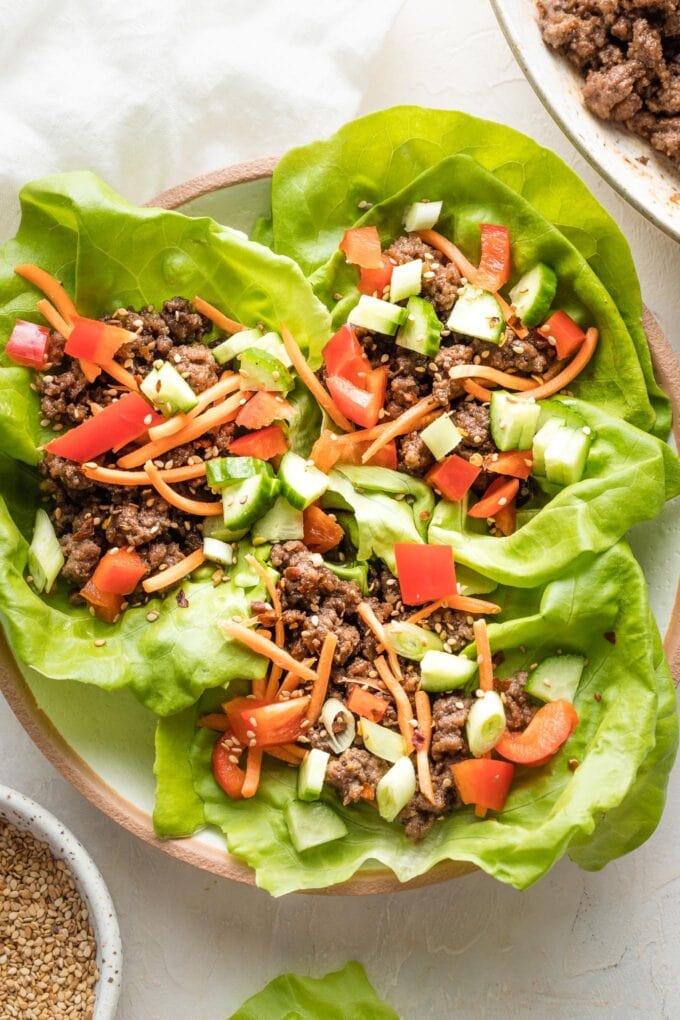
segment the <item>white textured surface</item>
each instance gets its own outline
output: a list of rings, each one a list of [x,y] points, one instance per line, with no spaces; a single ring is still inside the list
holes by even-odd
[[[101,868],[117,906],[124,944],[125,968],[120,1020],[221,1020],[268,979],[287,969],[321,973],[357,957],[405,1020],[467,1018],[669,1018],[680,1016],[677,961],[680,956],[680,777],[676,768],[668,809],[658,832],[643,849],[597,874],[586,874],[564,861],[536,887],[520,895],[477,874],[446,886],[371,899],[296,897],[274,902],[265,894],[198,873],[135,841],[84,801],[41,758],[3,703],[0,707],[0,779],[45,803],[82,839]],[[370,75],[358,84],[364,93],[358,113],[405,101],[460,109],[506,122],[555,149],[580,173],[621,225],[632,244],[647,300],[677,346],[678,248],[631,209],[594,174],[555,127],[519,71],[486,3],[467,0],[408,0]],[[158,166],[125,189],[125,179],[113,181],[133,199],[145,199],[151,192],[208,168],[275,149],[268,134],[258,149],[257,138],[211,140],[209,152],[178,144],[173,159],[173,178]],[[659,608],[668,585],[661,556],[655,555]],[[297,121],[291,143],[319,132],[311,120],[307,129]],[[322,130],[331,131],[351,110],[346,105],[334,118],[326,113]],[[639,532],[636,546],[642,550],[653,537]],[[260,44],[261,21],[249,42],[253,48]],[[336,16],[327,15],[327,32],[334,32]],[[239,98],[225,88],[227,100]],[[674,561],[666,572],[675,576]]]

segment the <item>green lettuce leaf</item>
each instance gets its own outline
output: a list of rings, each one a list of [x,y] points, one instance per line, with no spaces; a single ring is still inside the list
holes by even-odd
[[[271,981],[259,992],[246,1001],[228,1020],[351,1020],[399,1020],[398,1014],[380,999],[370,983],[362,966],[354,961],[349,961],[341,970],[330,973],[319,979],[305,977],[291,973],[284,974]]]
[[[513,535],[501,538],[475,532],[479,523],[461,513],[460,505],[443,500],[435,508],[428,536],[430,543],[452,545],[457,560],[505,583],[523,586],[544,583],[569,566],[578,555],[603,551],[615,543],[636,522],[654,517],[662,511],[664,501],[680,492],[680,461],[664,442],[583,401],[561,398],[543,402],[544,413],[565,418],[575,411],[591,429],[593,437],[584,475],[581,481],[539,501],[538,512],[532,513]]]
[[[639,283],[628,243],[615,222],[579,178],[558,156],[512,128],[457,112],[402,105],[349,122],[330,138],[290,150],[277,165],[272,182],[272,220],[259,226],[258,236],[276,250],[295,259],[308,275],[326,262],[336,249],[344,230],[358,219],[366,203],[378,204],[402,189],[422,173],[452,154],[468,154],[524,199],[576,247],[610,293],[633,339],[655,416],[652,431],[664,438],[670,429],[670,404],[654,379],[650,353],[641,321],[642,305]]]
[[[205,815],[202,801],[193,787],[191,771],[190,752],[198,714],[194,705],[183,711],[159,721],[156,727],[154,773],[156,777],[156,790],[153,817],[154,830],[161,838],[182,837],[190,836],[205,824]]]
[[[445,860],[470,862],[504,882],[523,889],[537,880],[566,852],[585,867],[598,867],[637,845],[653,831],[661,814],[665,789],[677,742],[677,714],[655,624],[649,609],[643,576],[625,542],[597,557],[581,557],[563,577],[538,588],[499,588],[493,597],[503,609],[489,629],[492,648],[505,653],[503,676],[559,651],[585,654],[588,662],[575,702],[581,723],[561,752],[541,769],[518,769],[504,812],[479,821],[470,809],[461,809],[438,824],[419,845],[407,841],[399,824],[386,824],[368,804],[343,807],[331,789],[322,797],[342,818],[349,830],[347,837],[299,854],[289,840],[283,812],[286,803],[296,795],[296,771],[268,762],[258,794],[250,801],[230,801],[213,781],[209,763],[215,736],[204,730],[195,734],[191,752],[194,788],[203,801],[206,821],[225,832],[228,849],[255,869],[258,884],[276,896],[298,889],[322,888],[345,881],[367,862],[379,862],[406,882]],[[580,762],[574,773],[568,766],[570,758]]]

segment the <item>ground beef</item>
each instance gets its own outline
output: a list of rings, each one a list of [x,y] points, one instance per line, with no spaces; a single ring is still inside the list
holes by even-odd
[[[127,500],[113,509],[108,519],[109,522],[105,532],[107,542],[112,546],[120,547],[131,546],[135,548],[156,540],[159,534],[169,529],[172,523],[171,508],[160,496],[152,496],[141,505],[131,500]]]
[[[378,783],[389,768],[388,764],[363,749],[352,747],[345,751],[338,757],[330,757],[326,774],[326,781],[337,790],[344,805],[360,800],[362,796],[374,794]]]
[[[473,356],[479,356],[481,364],[506,372],[512,372],[532,375],[544,373],[555,359],[555,349],[534,331],[525,339],[521,339],[513,334],[501,345],[479,340],[473,340],[471,345]]]
[[[530,723],[537,711],[537,707],[526,693],[524,688],[528,678],[528,672],[522,669],[506,680],[494,680],[494,687],[502,694],[508,729],[513,730],[523,730]]]
[[[465,613],[450,609],[442,609],[431,614],[423,624],[436,633],[445,643],[445,651],[458,652],[473,640],[473,624],[470,617]]]
[[[491,436],[489,406],[473,400],[469,400],[460,404],[454,411],[452,415],[453,422],[463,434],[463,439],[455,451],[458,456],[468,459],[475,454],[484,456],[497,451]]]
[[[431,756],[435,761],[458,756],[463,757],[470,756],[465,736],[465,724],[473,699],[456,693],[435,698],[432,703],[432,720],[433,724],[431,750]]]
[[[434,372],[432,376],[432,394],[443,406],[448,407],[455,401],[465,395],[465,391],[462,380],[454,380],[449,377],[449,370],[456,366],[472,363],[474,354],[471,347],[462,343],[455,343],[451,345],[442,346],[434,359]]]
[[[83,587],[93,572],[102,554],[102,549],[101,545],[90,539],[75,541],[72,535],[68,534],[61,538],[60,543],[65,559],[62,575],[68,582],[79,588]]]
[[[387,365],[388,375],[384,421],[395,418],[430,392],[431,386],[428,374],[428,359],[418,353],[409,351],[396,345],[393,337],[373,336],[367,334],[361,338],[364,350],[374,366]]]
[[[200,393],[216,383],[218,379],[219,367],[210,349],[203,344],[194,344],[192,345],[182,345],[175,348],[170,356],[170,361],[181,375],[196,393]]]
[[[540,24],[545,42],[565,55],[584,75],[586,80],[582,91],[587,107],[598,117],[620,123],[634,133],[649,140],[653,146],[680,167],[680,13],[678,0],[537,0]]]
[[[398,440],[398,470],[405,471],[412,475],[423,476],[435,463],[433,455],[421,437],[420,432],[414,431]]]
[[[399,815],[399,821],[404,825],[405,835],[412,841],[420,841],[429,833],[437,818],[451,811],[459,803],[456,789],[453,780],[449,761],[441,761],[431,766],[431,773],[434,798],[434,803],[430,802],[423,794],[417,792]]]
[[[423,260],[422,296],[432,304],[440,319],[445,322],[455,301],[460,284],[461,277],[455,265],[447,261],[441,253],[429,246],[415,233],[397,238],[385,252],[394,264],[402,264],[419,258]]]

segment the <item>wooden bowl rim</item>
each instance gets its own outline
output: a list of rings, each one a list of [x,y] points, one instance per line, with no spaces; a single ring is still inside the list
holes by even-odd
[[[37,703],[29,686],[15,660],[4,635],[0,631],[0,688],[16,717],[35,744],[56,769],[93,805],[118,824],[151,846],[185,863],[219,876],[255,886],[255,872],[225,850],[197,838],[162,840],[155,835],[151,817],[137,805],[129,801],[100,777],[66,741]],[[447,860],[438,864],[425,874],[402,884],[390,870],[381,866],[362,869],[346,882],[324,889],[300,890],[305,893],[319,895],[367,895],[398,892],[448,881],[477,870],[471,863]],[[271,177],[279,157],[265,157],[229,166],[191,179],[163,192],[145,204],[149,207],[175,209],[203,196],[219,190]],[[645,308],[643,322],[652,351],[657,380],[670,397],[673,409],[675,442],[680,450],[680,363],[654,316]],[[680,682],[680,588],[679,584],[664,644],[675,682]]]

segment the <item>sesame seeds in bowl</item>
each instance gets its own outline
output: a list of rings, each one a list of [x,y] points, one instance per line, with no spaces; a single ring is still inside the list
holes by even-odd
[[[114,1020],[119,993],[122,957],[119,931],[114,907],[100,872],[82,845],[53,815],[20,793],[0,785],[0,1016],[25,1020]]]

